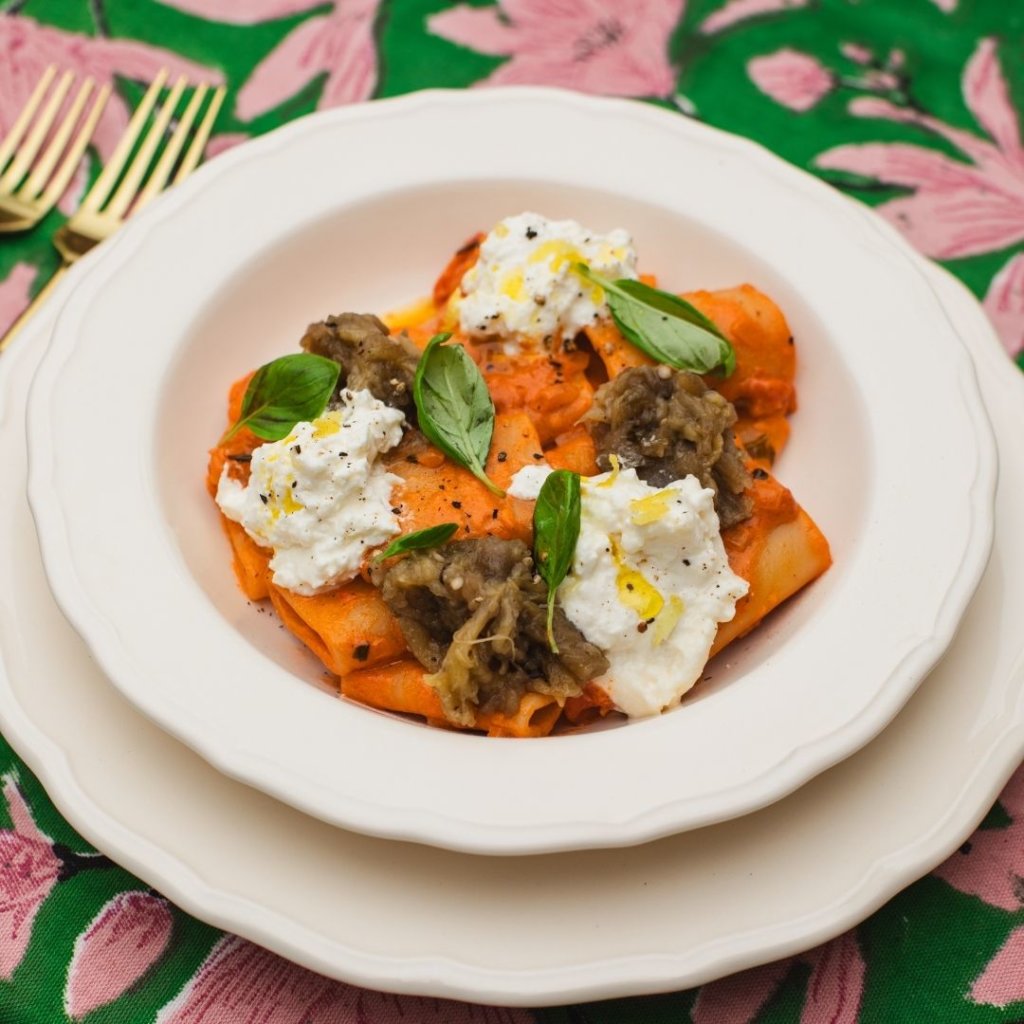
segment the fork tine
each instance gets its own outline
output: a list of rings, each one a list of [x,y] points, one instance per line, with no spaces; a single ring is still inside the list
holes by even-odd
[[[30,201],[36,198],[48,179],[62,152],[94,87],[93,78],[86,78],[40,159],[36,163],[28,178],[18,191],[18,198],[24,201]]]
[[[164,187],[183,147],[189,132],[209,88],[206,84],[200,84],[195,90],[184,112],[145,185],[139,193],[132,212],[136,213],[151,201]]]
[[[60,80],[25,140],[19,147],[10,165],[0,180],[0,190],[13,191],[30,166],[42,145],[54,121],[74,79],[74,73],[68,70]]]
[[[176,81],[144,138],[124,177],[104,211],[106,215],[119,218],[123,216],[136,194],[154,155],[164,135],[171,118],[187,83],[187,79],[182,75]]]
[[[166,69],[161,69],[145,94],[118,143],[99,176],[81,203],[80,210],[87,212],[94,212],[98,210],[113,188],[124,166],[152,108],[169,75]]]
[[[12,155],[29,125],[36,109],[57,72],[56,65],[50,65],[44,73],[9,132],[0,145],[0,171],[4,167]]]
[[[111,93],[111,85],[104,85],[97,96],[86,118],[41,199],[44,208],[52,208],[63,194],[89,143]]]
[[[226,95],[227,87],[222,85],[214,92],[206,113],[196,132],[183,160],[173,180],[173,184],[178,184],[193,171],[200,161],[206,144],[213,128],[217,115]]]

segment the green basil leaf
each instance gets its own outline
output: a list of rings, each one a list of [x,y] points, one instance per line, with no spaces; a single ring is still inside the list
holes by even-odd
[[[726,377],[735,370],[735,353],[731,344],[713,322],[683,298],[632,279],[609,280],[595,274],[584,264],[577,264],[576,269],[581,276],[605,290],[609,309],[619,330],[628,341],[655,360],[678,369],[704,374],[720,367]]]
[[[287,436],[297,422],[314,420],[322,414],[337,383],[341,368],[338,363],[320,356],[303,353],[295,353],[276,359],[259,368],[250,381],[243,399],[240,418],[222,438],[222,444],[244,427],[264,440],[275,441]]]
[[[458,524],[449,522],[422,529],[399,537],[393,541],[381,552],[374,557],[375,562],[413,551],[428,549],[445,543],[454,535],[458,528]]]
[[[413,391],[420,429],[435,446],[472,473],[494,493],[502,497],[505,493],[486,476],[485,467],[493,433],[495,411],[487,386],[475,363],[461,345],[444,346],[451,333],[440,333],[430,340],[420,359],[414,376]]]
[[[558,649],[553,632],[553,620],[556,592],[572,565],[581,525],[581,506],[580,475],[574,472],[558,469],[549,475],[542,486],[535,505],[533,518],[535,563],[537,570],[548,586],[547,611],[547,630],[550,649],[557,654]]]

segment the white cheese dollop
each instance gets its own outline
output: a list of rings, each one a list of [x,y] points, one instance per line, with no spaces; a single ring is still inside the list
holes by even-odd
[[[551,221],[535,213],[526,212],[501,220],[482,243],[477,263],[462,277],[459,315],[461,330],[474,337],[489,336],[513,340],[524,337],[542,338],[559,334],[570,336],[608,313],[603,289],[585,281],[572,269],[579,261],[588,264],[593,271],[610,278],[636,278],[636,255],[629,232],[619,228],[603,236],[571,220]]]
[[[513,475],[506,493],[513,498],[524,500],[536,501],[543,485],[548,476],[553,472],[553,468],[545,462],[536,464],[523,466]]]
[[[722,542],[712,492],[691,475],[658,490],[639,479],[633,468],[583,480],[581,528],[572,571],[559,589],[559,602],[570,620],[609,657],[610,670],[597,681],[628,716],[654,715],[677,702],[701,675],[719,624],[733,618],[736,601],[748,592],[748,584],[731,571]]]
[[[384,543],[400,532],[397,516],[392,512],[391,489],[399,480],[375,460],[400,442],[405,418],[403,413],[380,402],[367,390],[341,392],[342,406],[311,422],[300,422],[285,439],[261,445],[253,451],[248,484],[243,486],[223,471],[215,499],[226,517],[240,523],[256,542],[275,551],[270,561],[275,584],[307,596],[355,577],[369,549]]]

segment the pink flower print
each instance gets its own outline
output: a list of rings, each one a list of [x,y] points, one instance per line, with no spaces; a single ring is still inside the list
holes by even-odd
[[[362,101],[371,97],[377,82],[377,51],[373,32],[381,0],[335,0],[332,11],[303,20],[257,67],[237,95],[236,112],[239,118],[248,121],[278,106],[320,75],[328,76],[317,106],[327,108]],[[323,5],[322,0],[160,0],[167,5],[214,20],[242,24],[282,17]]]
[[[958,0],[933,0],[933,3],[941,10],[946,13],[952,13],[958,7]]]
[[[700,27],[701,33],[707,35],[714,34],[750,18],[806,7],[810,0],[728,0],[722,7],[715,11],[704,20]]]
[[[934,874],[959,890],[976,896],[994,906],[1013,911],[1024,907],[1024,765],[1013,776],[1001,796],[1001,802],[1008,813],[1014,816],[1013,824],[1005,828],[977,831],[963,847],[935,870]]]
[[[58,880],[63,864],[54,851],[50,840],[38,829],[12,775],[2,777],[2,792],[15,828],[0,831],[0,980],[10,980],[25,954],[36,914]]]
[[[318,106],[325,108],[357,102],[370,98],[377,82],[377,49],[372,35],[380,0],[342,0],[331,14],[308,19],[292,32],[256,69],[238,95],[236,110],[240,118],[248,120],[275,107],[303,87],[314,77],[322,73],[328,76]]]
[[[779,987],[792,966],[792,961],[787,959],[753,968],[711,983],[705,984],[700,990],[691,1012],[692,1024],[751,1024]]]
[[[179,996],[160,1011],[156,1024],[262,1024],[267,1020],[278,1024],[305,1024],[315,1008],[321,1005],[332,984],[329,980],[297,967],[246,941],[229,936],[220,941]]]
[[[756,86],[764,93],[780,104],[798,112],[804,112],[815,106],[835,85],[834,76],[814,57],[789,48],[784,48],[772,54],[751,59],[747,65],[748,74]]]
[[[173,915],[166,900],[147,892],[131,891],[119,894],[108,901],[77,940],[69,969],[65,995],[65,1010],[70,1018],[79,1019],[118,998],[147,972],[166,950],[173,925]]]
[[[850,931],[812,952],[815,962],[808,984],[800,1024],[857,1024],[863,992],[865,973],[865,964],[854,933]]]
[[[9,129],[47,66],[53,64],[83,77],[90,75],[100,84],[113,84],[115,75],[145,81],[152,80],[161,68],[166,68],[174,75],[184,74],[193,82],[219,83],[223,77],[220,72],[186,60],[167,50],[127,40],[96,39],[42,25],[27,17],[8,15],[0,18],[0,136]],[[95,132],[93,142],[101,157],[108,159],[128,123],[129,110],[115,90],[108,102]],[[81,172],[69,187],[69,194],[80,195],[84,179]]]
[[[854,43],[843,43],[840,47],[840,52],[850,60],[865,67],[874,61],[874,54],[870,49],[860,44]]]
[[[962,82],[965,102],[990,139],[953,127],[929,115],[875,98],[861,97],[849,104],[851,113],[919,126],[953,144],[970,162],[951,158],[935,150],[910,143],[872,143],[841,146],[820,155],[815,162],[820,168],[844,171],[914,190],[913,194],[887,202],[877,208],[925,254],[938,259],[954,259],[1002,249],[1024,240],[1024,149],[1021,144],[1017,111],[1012,107],[993,39],[981,40],[965,70]]]
[[[333,981],[298,966],[240,938],[228,936],[220,941],[182,992],[159,1012],[156,1024],[351,1024],[388,1024],[399,1019],[407,1024],[532,1024],[534,1018],[531,1012],[471,1005],[443,1000],[387,995]]]
[[[428,30],[456,44],[491,55],[510,58],[479,85],[539,84],[558,86],[590,93],[623,96],[670,96],[675,90],[677,73],[667,57],[668,41],[684,9],[685,0],[634,0],[627,4],[611,0],[502,0],[497,7],[479,8],[461,4],[427,18]]]
[[[49,844],[33,840],[9,831],[0,832],[0,979],[9,980],[25,955],[36,914],[58,880],[61,864]]]
[[[975,1003],[1004,1008],[1012,1003],[1024,1002],[1024,926],[1018,926],[1010,934],[1003,945],[972,985],[970,996]]]
[[[983,304],[986,312],[993,323],[1009,355],[1013,358],[1024,351],[1024,253],[1018,253],[993,278]]]
[[[30,301],[30,289],[37,273],[37,268],[26,263],[17,263],[0,285],[0,337],[3,335]]]
[[[693,1024],[751,1024],[775,994],[795,962],[802,960],[812,965],[799,1024],[857,1024],[864,984],[865,966],[855,933],[851,931],[800,956],[762,966],[702,986],[692,1010]]]
[[[870,48],[857,43],[848,42],[840,45],[840,53],[850,61],[861,66],[864,70],[855,77],[836,76],[836,82],[845,87],[877,93],[894,92],[905,93],[905,83],[899,73],[905,64],[905,55],[902,50],[896,49],[891,50],[883,63]]]

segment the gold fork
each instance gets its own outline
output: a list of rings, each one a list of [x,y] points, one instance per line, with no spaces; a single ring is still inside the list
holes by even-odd
[[[167,71],[161,71],[146,92],[110,158],[73,215],[55,234],[53,243],[61,257],[61,265],[0,340],[0,353],[4,350],[23,325],[42,303],[61,277],[75,261],[118,229],[128,217],[139,211],[169,185],[177,184],[195,169],[200,160],[226,92],[224,85],[214,90],[204,113],[183,156],[182,151],[210,88],[204,84],[197,86],[148,176],[147,172],[167,131],[187,84],[185,77],[179,77],[158,109],[149,128],[144,132],[145,125],[167,80]]]
[[[51,65],[44,73],[12,127],[0,144],[0,234],[29,230],[50,211],[64,193],[95,129],[111,91],[109,85],[101,88],[72,141],[72,134],[95,87],[93,78],[85,79],[45,149],[40,152],[76,77],[70,70],[62,76],[40,112],[39,109],[57,73],[56,66]]]

